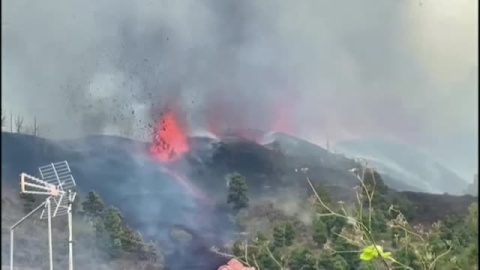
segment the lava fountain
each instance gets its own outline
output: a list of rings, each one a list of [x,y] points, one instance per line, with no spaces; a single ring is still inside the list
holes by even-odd
[[[150,153],[152,157],[163,164],[162,170],[174,179],[190,194],[199,199],[204,199],[206,198],[205,194],[195,187],[187,177],[187,176],[178,170],[176,170],[172,163],[179,160],[183,155],[187,154],[190,150],[187,133],[185,129],[180,125],[176,115],[172,112],[168,112],[161,117],[156,126],[153,141],[150,147]]]
[[[157,124],[154,135],[153,142],[152,146],[150,148],[150,152],[155,158],[163,163],[176,161],[183,155],[190,150],[186,133],[180,126],[176,117],[173,113],[169,112],[162,117]]]

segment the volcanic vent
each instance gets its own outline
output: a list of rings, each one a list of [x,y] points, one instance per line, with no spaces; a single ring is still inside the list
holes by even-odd
[[[155,128],[153,141],[149,152],[158,160],[162,162],[172,162],[177,160],[190,150],[187,136],[185,128],[183,128],[178,120],[177,115],[172,112],[166,112],[158,121]]]

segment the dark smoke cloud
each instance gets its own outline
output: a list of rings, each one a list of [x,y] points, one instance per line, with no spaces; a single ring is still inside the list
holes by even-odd
[[[231,0],[135,1],[92,0],[77,2],[53,0],[41,3],[22,0],[3,1],[2,31],[3,97],[2,105],[7,111],[24,115],[27,121],[37,115],[44,135],[57,138],[76,137],[94,133],[115,134],[149,140],[149,123],[167,106],[175,106],[194,130],[205,129],[215,118],[216,125],[268,129],[280,126],[297,135],[322,144],[328,135],[331,141],[376,136],[414,144],[446,162],[455,159],[476,164],[478,127],[477,26],[476,2],[472,0],[452,1],[387,1],[235,1]],[[468,138],[469,151],[455,151],[454,144],[460,138]],[[475,165],[460,169],[462,174],[475,171]],[[447,156],[441,147],[454,149]],[[432,143],[431,137],[438,138],[438,143]]]

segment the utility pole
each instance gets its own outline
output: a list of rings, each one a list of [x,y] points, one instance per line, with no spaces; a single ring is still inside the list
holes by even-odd
[[[73,270],[73,244],[72,225],[72,207],[74,198],[72,193],[71,190],[68,190],[68,223],[69,237],[68,242],[69,240],[69,270]]]

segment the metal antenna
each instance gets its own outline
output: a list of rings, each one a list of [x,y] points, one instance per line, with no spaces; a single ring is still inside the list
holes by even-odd
[[[40,219],[47,219],[48,223],[49,264],[49,269],[53,270],[53,260],[52,237],[51,218],[68,214],[69,240],[69,270],[73,270],[73,247],[72,224],[72,215],[71,211],[73,202],[76,196],[76,192],[71,191],[77,186],[71,172],[70,167],[66,161],[54,163],[40,167],[39,170],[42,179],[37,178],[24,173],[21,174],[21,193],[40,195],[48,195],[45,201],[21,219],[10,228],[10,270],[13,270],[14,254],[14,232],[15,228],[32,215],[38,211],[43,207],[43,210],[40,215]]]

